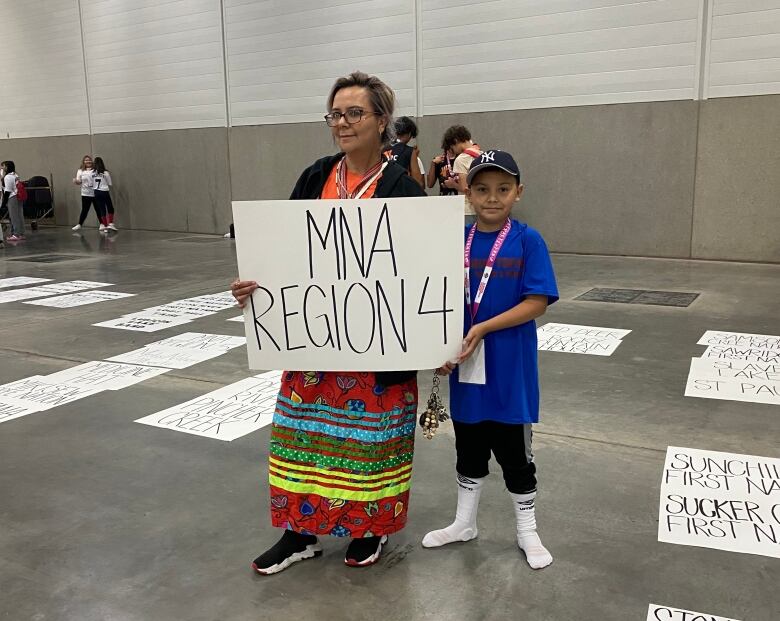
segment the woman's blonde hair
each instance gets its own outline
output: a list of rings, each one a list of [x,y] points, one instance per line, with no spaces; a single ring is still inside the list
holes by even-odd
[[[395,137],[393,117],[396,99],[392,89],[376,76],[370,76],[364,72],[356,71],[347,76],[338,78],[334,84],[327,99],[327,109],[330,113],[337,92],[343,88],[358,87],[366,89],[369,93],[371,103],[374,110],[386,122],[381,137],[383,144],[389,144]]]

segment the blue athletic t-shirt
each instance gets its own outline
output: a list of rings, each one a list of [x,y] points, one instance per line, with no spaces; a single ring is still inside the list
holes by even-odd
[[[537,338],[535,320],[524,324],[488,334],[484,339],[486,374],[486,385],[459,383],[457,368],[450,377],[451,412],[453,420],[465,423],[475,423],[487,420],[518,424],[538,422],[539,408],[539,390],[537,360]],[[538,231],[512,219],[510,231],[499,253],[476,317],[477,324],[515,307],[528,295],[547,295],[549,305],[558,300],[558,291],[552,264],[546,244]],[[473,301],[489,255],[499,231],[490,233],[476,231],[471,250],[470,275],[471,298]],[[464,336],[471,327],[470,309],[464,308]],[[470,226],[464,231],[467,239]]]

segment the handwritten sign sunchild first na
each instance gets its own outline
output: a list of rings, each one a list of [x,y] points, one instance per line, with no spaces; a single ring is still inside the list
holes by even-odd
[[[378,371],[434,368],[457,356],[461,349],[463,317],[463,197],[455,197],[401,198],[355,200],[257,201],[233,202],[239,278],[259,283],[244,310],[250,368]]]

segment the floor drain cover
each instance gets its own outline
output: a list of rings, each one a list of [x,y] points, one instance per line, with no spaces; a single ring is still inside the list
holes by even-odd
[[[46,255],[42,255],[25,257],[18,257],[7,260],[11,261],[35,262],[42,263],[54,263],[91,258],[83,255],[69,255],[50,254]]]
[[[581,301],[594,301],[612,303],[642,304],[679,307],[687,307],[698,297],[700,293],[626,289],[594,288],[574,299]]]

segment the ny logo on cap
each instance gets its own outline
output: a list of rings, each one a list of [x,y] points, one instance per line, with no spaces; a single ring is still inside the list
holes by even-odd
[[[481,154],[481,163],[494,162],[495,160],[495,152],[493,151],[486,151]]]

